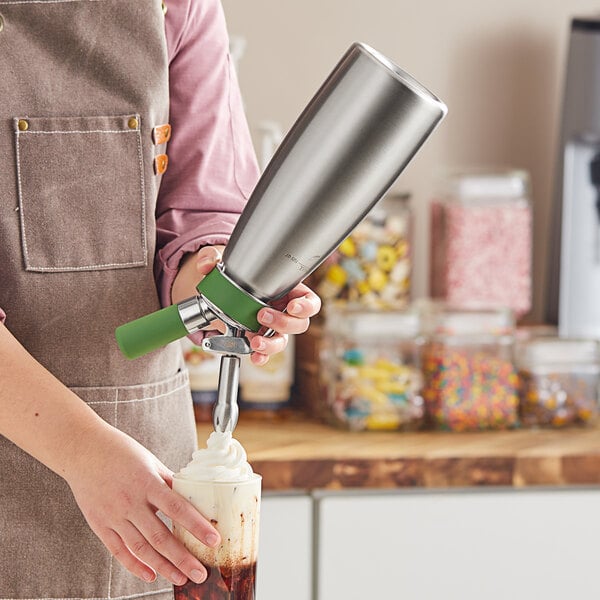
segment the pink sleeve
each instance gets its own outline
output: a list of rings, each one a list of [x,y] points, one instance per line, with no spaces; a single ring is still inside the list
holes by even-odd
[[[166,31],[170,65],[170,120],[173,134],[168,145],[169,166],[163,177],[157,205],[157,253],[155,263],[155,275],[163,307],[171,303],[170,291],[182,257],[187,253],[197,251],[201,246],[226,243],[248,198],[258,179],[259,171],[242,103],[241,95],[228,48],[229,41],[220,0],[167,0]]]

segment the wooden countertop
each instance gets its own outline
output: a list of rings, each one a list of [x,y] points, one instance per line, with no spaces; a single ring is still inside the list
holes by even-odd
[[[529,430],[471,433],[422,432],[415,433],[393,432],[345,432],[295,415],[279,421],[259,421],[248,418],[242,413],[235,435],[245,448],[254,470],[262,475],[264,490],[364,489],[469,487],[474,486],[555,486],[600,485],[600,427],[560,430]],[[211,424],[198,424],[199,447],[204,447],[212,428]]]

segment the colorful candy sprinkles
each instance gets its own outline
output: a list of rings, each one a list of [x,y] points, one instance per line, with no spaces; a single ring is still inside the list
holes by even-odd
[[[437,342],[432,342],[425,347],[423,358],[423,370],[425,382],[423,393],[428,419],[433,426],[441,429],[455,431],[466,431],[490,429],[503,429],[513,427],[518,424],[518,377],[512,361],[496,355],[493,349],[456,348]]]

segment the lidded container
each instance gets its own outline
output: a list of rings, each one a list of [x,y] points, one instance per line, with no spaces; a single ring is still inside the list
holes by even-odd
[[[185,364],[188,370],[195,420],[199,422],[212,422],[212,414],[213,406],[217,399],[220,364],[220,355],[210,352],[205,352],[202,347],[195,344],[187,337],[180,340]]]
[[[390,193],[382,198],[328,259],[316,271],[309,283],[319,294],[324,301],[337,300],[370,308],[385,309],[405,308],[410,300],[411,278],[411,212],[408,193]]]
[[[420,334],[421,322],[418,312],[409,309],[402,311],[370,311],[363,308],[354,308],[343,305],[327,305],[320,354],[319,380],[323,398],[319,417],[332,424],[351,430],[410,430],[419,428],[423,424],[424,414],[422,394],[422,375],[419,364],[422,339]]]
[[[509,307],[520,318],[531,309],[532,285],[532,210],[530,196],[530,179],[527,172],[520,170],[473,170],[451,173],[444,178],[438,198],[431,201],[431,244],[430,287],[432,297],[461,308]]]
[[[520,380],[520,417],[523,425],[557,427],[586,424],[596,421],[599,413],[598,398],[600,379],[600,344],[594,340],[555,338],[534,339],[518,345],[517,354],[517,362]]]
[[[443,430],[463,431],[510,428],[518,424],[518,379],[513,360],[514,344],[514,316],[510,309],[471,310],[450,308],[442,305],[436,305],[428,312],[427,341],[424,346],[422,364],[424,376],[424,388],[423,393],[428,424]]]

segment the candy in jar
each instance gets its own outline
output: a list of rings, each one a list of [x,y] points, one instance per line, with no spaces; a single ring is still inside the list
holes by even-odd
[[[425,380],[423,394],[428,421],[436,428],[455,431],[465,431],[509,428],[518,424],[518,379],[513,360],[513,342],[514,318],[509,310],[470,311],[441,308],[435,311],[430,320],[430,331],[423,352],[423,371]]]
[[[588,424],[596,421],[599,413],[598,400],[598,388],[600,381],[600,348],[598,342],[594,340],[564,339],[558,338],[541,338],[531,340],[519,345],[517,354],[520,382],[520,416],[522,424],[526,426],[555,427]]]
[[[320,416],[330,423],[352,430],[403,430],[419,428],[423,422],[424,412],[421,390],[423,382],[419,362],[419,349],[422,341],[419,334],[420,322],[418,314],[413,311],[374,311],[338,306],[334,310],[330,304],[326,308],[325,332],[321,350],[320,382],[325,396]]]
[[[431,204],[431,254],[430,285],[432,297],[443,300],[457,308],[509,307],[519,318],[530,311],[531,306],[532,284],[532,211],[529,196],[529,175],[523,171],[474,171],[456,173],[447,177],[438,197]]]
[[[406,307],[410,299],[411,255],[410,234],[411,219],[408,194],[390,194],[382,199],[315,273],[309,282],[324,300],[341,300],[345,302],[378,309]]]

